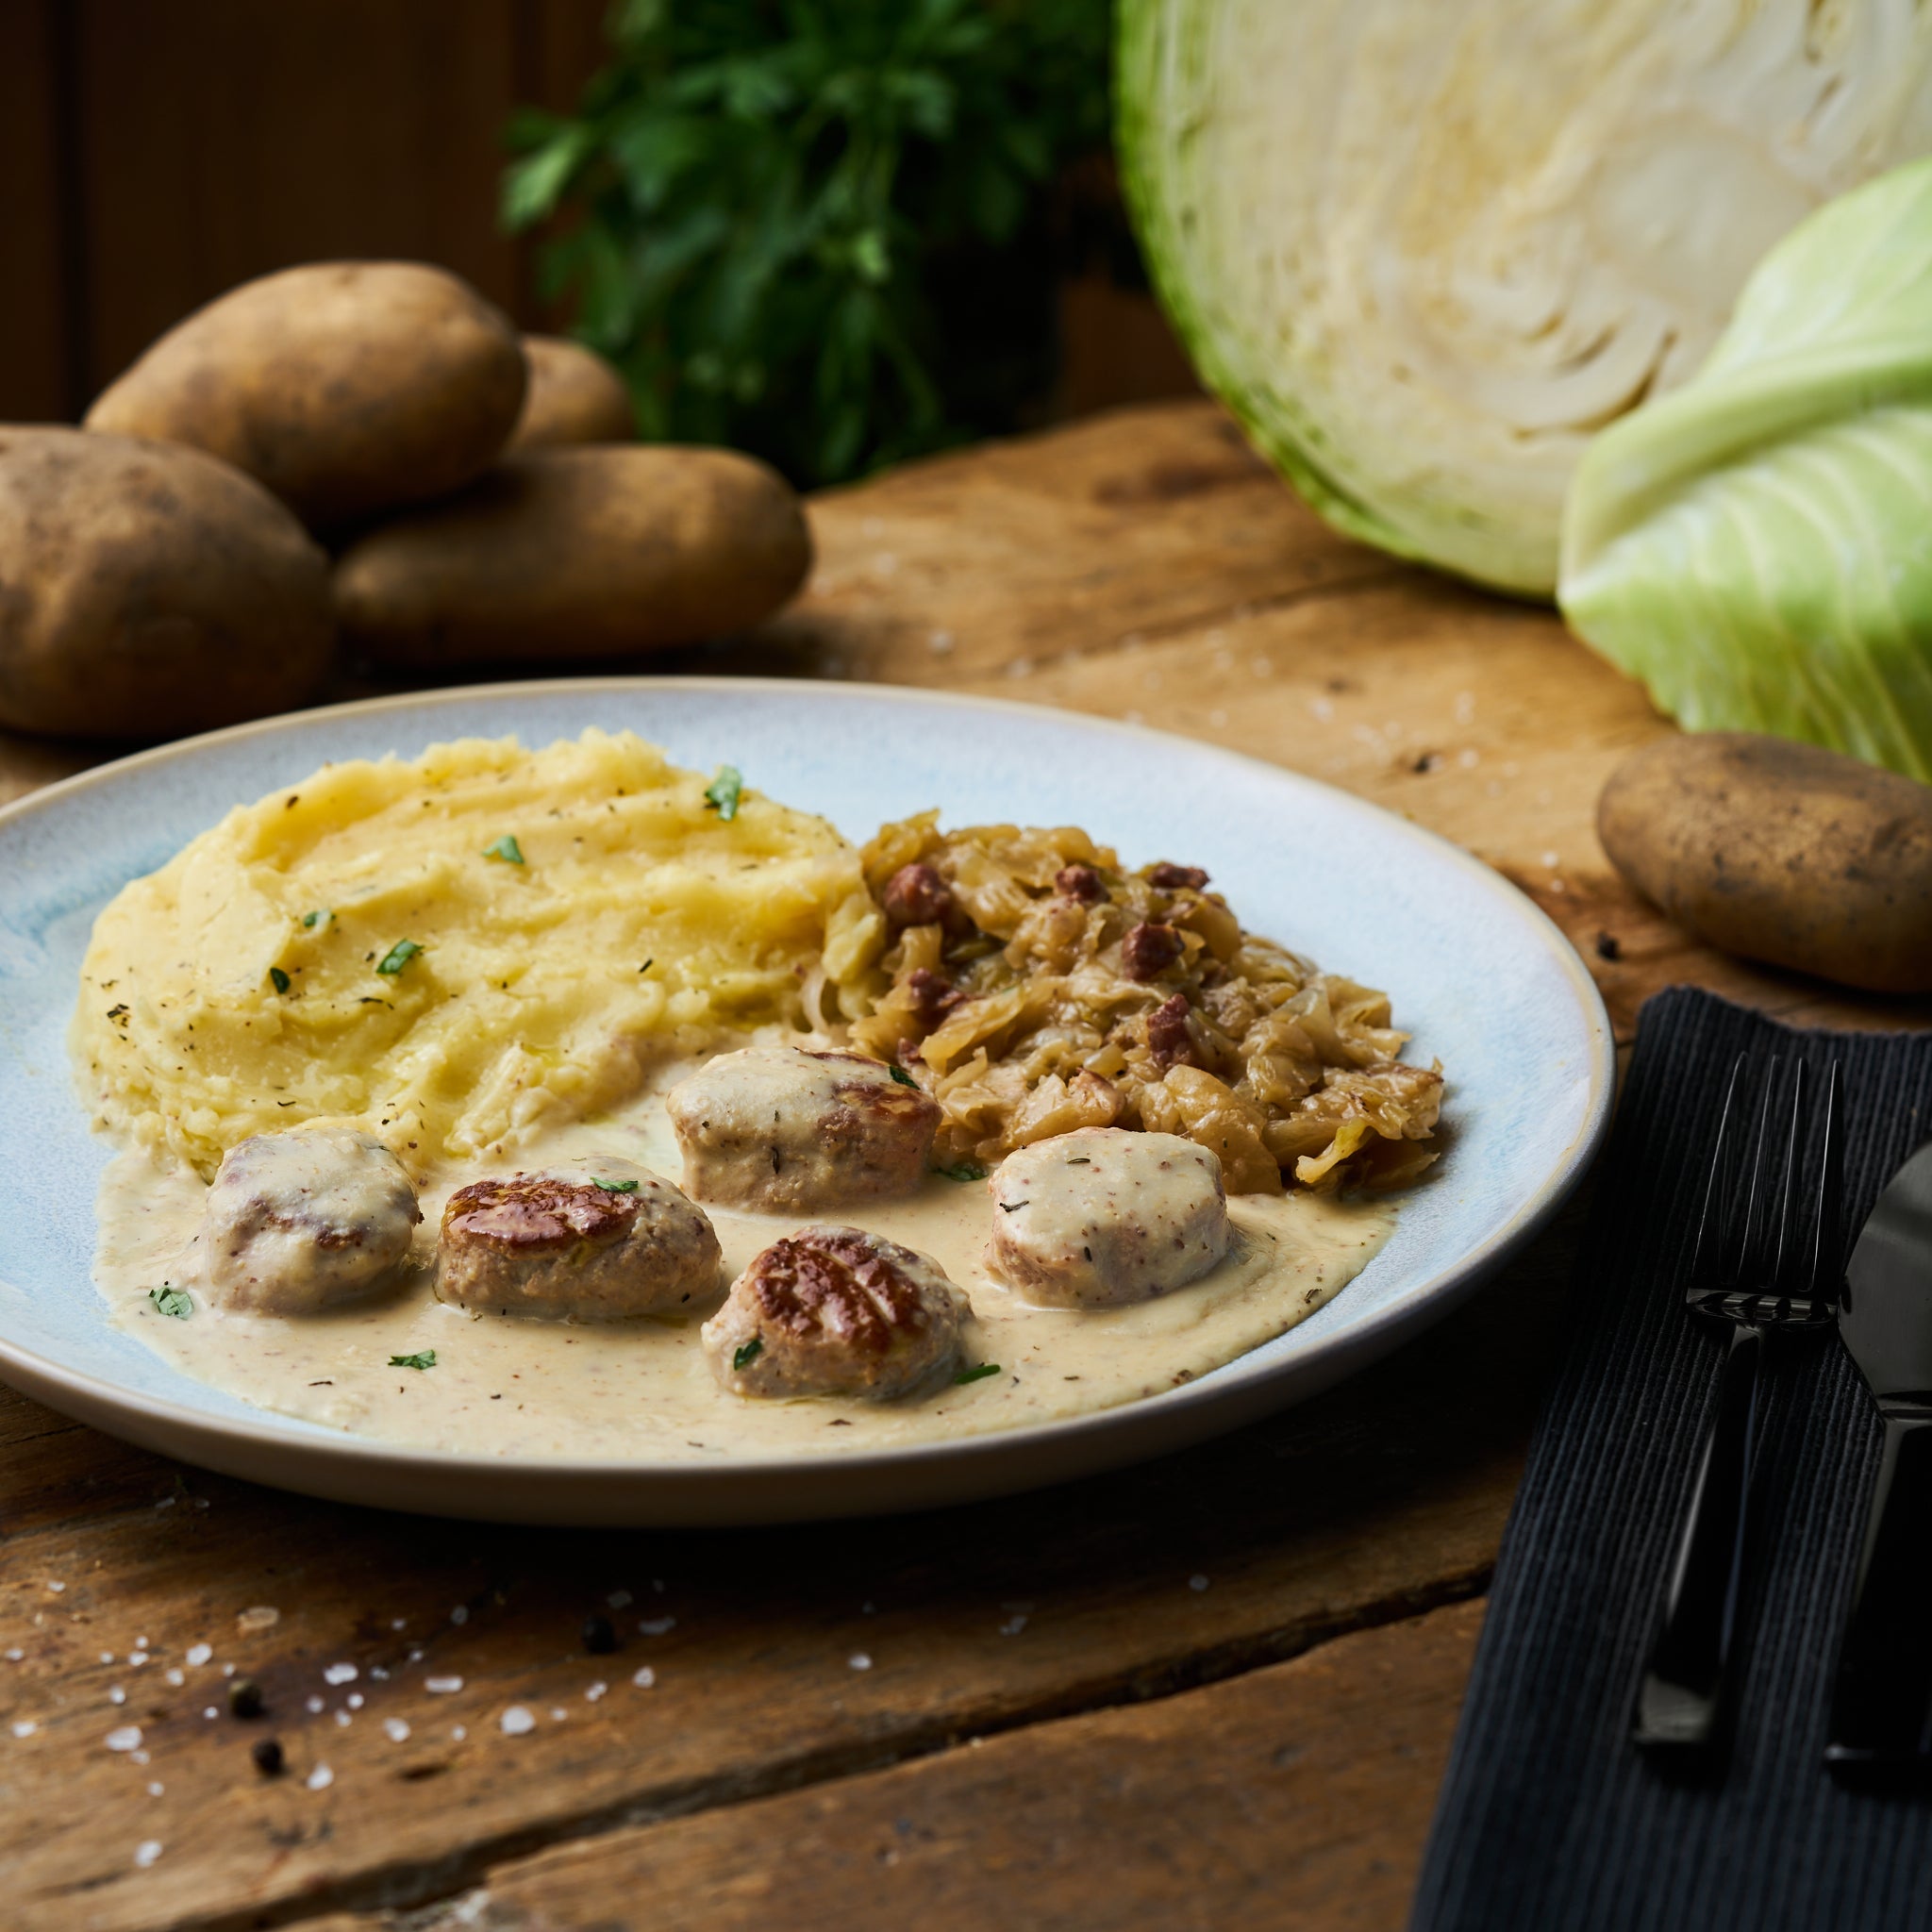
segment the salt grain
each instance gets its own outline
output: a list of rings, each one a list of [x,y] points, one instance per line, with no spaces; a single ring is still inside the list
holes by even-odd
[[[377,1681],[389,1681],[390,1673],[381,1666],[372,1666],[368,1674],[372,1679]]]
[[[607,1598],[607,1605],[609,1608],[619,1610],[629,1607],[634,1600],[630,1591],[620,1589],[609,1593]]]
[[[640,1667],[633,1676],[632,1681],[636,1687],[649,1689],[656,1683],[655,1672],[650,1666]]]
[[[118,1706],[124,1704],[125,1700],[125,1690],[117,1686],[109,1689],[108,1692],[108,1701],[112,1704]]]
[[[327,1788],[334,1782],[334,1773],[326,1763],[319,1763],[312,1769],[306,1781],[307,1788],[312,1790],[320,1790]]]
[[[7,1660],[13,1661],[21,1661],[24,1657],[24,1651],[18,1647],[9,1647],[5,1654]]]
[[[142,1732],[139,1726],[129,1724],[109,1732],[105,1740],[108,1749],[118,1752],[130,1752],[142,1745]]]
[[[238,1628],[245,1634],[269,1629],[279,1622],[281,1613],[277,1607],[267,1606],[257,1606],[245,1609],[238,1615],[236,1621]]]
[[[466,1739],[467,1733],[466,1726],[458,1724],[451,1728],[450,1735],[453,1740],[461,1741]]]
[[[148,1653],[143,1649],[138,1648],[129,1654],[127,1660],[130,1665],[136,1667],[144,1666],[149,1659]]]
[[[129,1761],[135,1764],[144,1766],[149,1762],[149,1753],[144,1749],[137,1749],[129,1754]]]
[[[153,1865],[161,1855],[163,1848],[159,1841],[149,1840],[138,1845],[134,1854],[134,1863],[139,1868],[144,1869]]]
[[[149,1782],[146,1788],[146,1791],[149,1796],[158,1798],[163,1794],[164,1787],[159,1781]]]
[[[1009,1637],[1019,1635],[1025,1627],[1028,1618],[1024,1614],[1016,1614],[998,1626],[1001,1635]]]
[[[170,1668],[165,1674],[165,1681],[172,1686],[179,1687],[185,1683],[185,1674],[179,1668]]]
[[[467,1606],[458,1605],[450,1611],[450,1622],[455,1624],[461,1625],[467,1623],[470,1613]]]
[[[213,1655],[211,1645],[205,1642],[199,1642],[190,1647],[184,1657],[187,1664],[192,1667],[200,1667],[209,1662]]]
[[[339,1727],[347,1727],[353,1721],[350,1713],[345,1709],[339,1708],[333,1714],[334,1721]]]
[[[873,1659],[868,1653],[856,1651],[848,1659],[849,1667],[856,1671],[866,1671],[872,1668]]]
[[[552,1707],[549,1714],[553,1722],[564,1722],[567,1717],[567,1711],[561,1707]]]
[[[386,1735],[394,1742],[404,1742],[410,1735],[410,1728],[407,1721],[394,1717],[384,1720],[383,1728]]]
[[[358,1710],[362,1708],[365,1701],[362,1695],[357,1692],[353,1692],[344,1700],[349,1710]]]
[[[36,1722],[31,1720],[20,1720],[11,1724],[11,1733],[17,1739],[23,1739],[32,1736],[38,1727]]]
[[[649,1637],[654,1637],[665,1634],[675,1626],[676,1619],[674,1615],[660,1618],[641,1620],[638,1626],[641,1634]]]
[[[406,1627],[407,1620],[403,1618],[395,1618],[391,1621],[390,1628],[393,1631],[399,1632]]]
[[[99,1653],[98,1661],[104,1665],[111,1665],[115,1660],[115,1654],[110,1652]],[[17,1653],[9,1653],[9,1655],[17,1655]]]
[[[509,1736],[520,1736],[527,1733],[535,1727],[536,1720],[527,1708],[519,1705],[513,1705],[503,1712],[500,1722],[503,1732]]]
[[[607,1692],[608,1687],[603,1681],[596,1681],[590,1685],[583,1694],[587,1702],[594,1702],[602,1698]]]
[[[1209,1579],[1206,1574],[1196,1574],[1189,1577],[1189,1588],[1195,1592],[1206,1591],[1209,1587]]]
[[[219,1714],[218,1707],[213,1706],[204,1707],[203,1715],[205,1720],[215,1720]]]
[[[465,1680],[459,1675],[441,1675],[425,1678],[425,1690],[434,1694],[449,1694],[461,1691]]]
[[[332,1687],[355,1681],[360,1673],[356,1665],[348,1662],[338,1662],[327,1667],[324,1673],[325,1681]]]
[[[49,1580],[46,1586],[49,1591],[56,1593],[63,1593],[67,1586],[63,1581],[54,1580]]]
[[[306,1707],[311,1714],[320,1714],[325,1707],[324,1699],[318,1695],[311,1695],[306,1701]]]

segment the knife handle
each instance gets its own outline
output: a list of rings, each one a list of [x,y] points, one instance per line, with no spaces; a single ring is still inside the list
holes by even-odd
[[[1844,1769],[1920,1763],[1928,1752],[1928,1721],[1932,1721],[1932,1647],[1926,1643],[1927,1608],[1932,1608],[1932,1417],[1889,1415],[1884,1418],[1884,1452],[1871,1501],[1852,1614],[1840,1650],[1831,1717],[1826,1761]]]
[[[1742,1580],[1750,1485],[1759,1424],[1759,1373],[1765,1331],[1748,1322],[1734,1326],[1720,1380],[1718,1398],[1669,1584],[1660,1625],[1641,1684],[1634,1737],[1641,1744],[1697,1748],[1707,1744],[1715,1734],[1724,1698]]]

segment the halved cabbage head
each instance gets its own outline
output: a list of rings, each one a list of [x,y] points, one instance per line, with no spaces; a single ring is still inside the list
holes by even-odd
[[[1607,430],[1590,448],[1573,482],[1565,524],[1560,604],[1574,630],[1635,677],[1689,729],[1742,728],[1812,741],[1932,781],[1932,160],[1920,160],[1859,188],[1813,215],[1775,247],[1744,286],[1732,323],[1691,382]]]
[[[1754,263],[1815,206],[1900,160],[1932,151],[1932,11],[1909,0],[1121,0],[1118,81],[1120,142],[1130,203],[1158,290],[1201,374],[1312,505],[1351,535],[1497,586],[1546,594],[1556,582],[1561,505],[1570,475],[1593,433],[1698,368]]]

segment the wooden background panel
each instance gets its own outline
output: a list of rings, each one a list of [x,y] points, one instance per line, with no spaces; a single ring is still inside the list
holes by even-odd
[[[603,0],[45,0],[0,4],[0,159],[8,219],[0,230],[0,420],[70,418],[159,332],[235,283],[299,261],[341,257],[402,256],[448,265],[529,325],[546,319],[533,293],[529,245],[499,232],[496,211],[506,121],[520,104],[568,108],[603,56]]]
[[[61,420],[70,410],[69,337],[73,324],[62,242],[68,230],[60,156],[62,73],[58,0],[6,0],[0,7],[0,420]]]

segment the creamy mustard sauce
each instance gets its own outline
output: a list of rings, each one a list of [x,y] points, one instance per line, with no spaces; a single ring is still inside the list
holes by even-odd
[[[680,1463],[878,1450],[1018,1427],[1119,1405],[1189,1381],[1285,1331],[1327,1302],[1368,1263],[1393,1225],[1392,1206],[1308,1195],[1232,1197],[1230,1253],[1203,1278],[1148,1303],[1090,1311],[1031,1307],[991,1275],[984,1259],[993,1210],[986,1185],[930,1176],[908,1199],[808,1216],[757,1214],[706,1206],[725,1257],[719,1291],[685,1317],[598,1324],[472,1315],[436,1301],[431,1286],[436,1233],[449,1193],[483,1174],[529,1170],[601,1153],[637,1161],[675,1182],[683,1170],[662,1094],[703,1060],[666,1062],[636,1100],[604,1118],[534,1134],[502,1158],[439,1171],[424,1188],[413,1265],[394,1293],[336,1312],[290,1317],[227,1312],[210,1303],[197,1238],[207,1189],[194,1174],[131,1148],[110,1161],[100,1187],[95,1276],[117,1324],[188,1374],[258,1406],[389,1444],[473,1454]],[[886,1405],[827,1397],[784,1402],[738,1398],[718,1389],[701,1351],[698,1329],[730,1281],[760,1249],[809,1221],[856,1224],[936,1258],[974,1306],[963,1335],[965,1365],[999,1364],[1000,1374]],[[165,1284],[188,1292],[193,1311],[185,1318],[164,1314],[150,1292]],[[426,1370],[389,1364],[427,1350],[437,1358]]]

